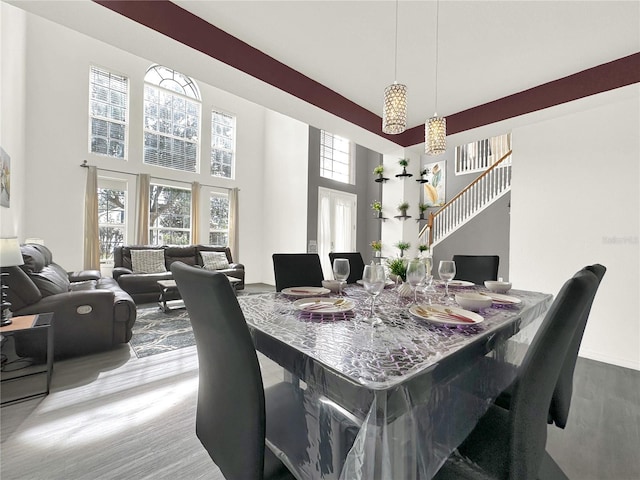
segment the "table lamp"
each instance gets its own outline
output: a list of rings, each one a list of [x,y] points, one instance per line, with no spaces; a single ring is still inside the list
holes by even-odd
[[[17,237],[12,237],[10,238],[0,238],[0,268],[22,265],[24,263]],[[8,287],[5,283],[4,279],[9,275],[7,272],[2,272],[0,276],[1,290],[0,327],[1,326],[5,326],[12,323],[11,319],[12,315],[10,308],[11,304],[6,297],[6,291]]]

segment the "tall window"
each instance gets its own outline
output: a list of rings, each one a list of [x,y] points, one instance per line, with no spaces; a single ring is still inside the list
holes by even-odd
[[[232,178],[235,144],[235,117],[231,115],[216,111],[212,111],[212,118],[211,153],[211,175],[226,178]]]
[[[152,245],[187,245],[191,243],[191,191],[187,189],[150,184],[149,240]]]
[[[128,125],[128,89],[129,85],[128,78],[123,76],[112,73],[98,67],[90,66],[89,103],[90,125],[89,146],[90,152],[122,159],[126,158]]]
[[[209,235],[209,244],[214,245],[227,246],[229,242],[229,199],[227,195],[219,194],[212,194],[210,198],[210,212]]]
[[[126,186],[123,184],[122,188],[115,185],[111,188],[98,188],[98,219],[99,229],[100,263],[113,263],[114,247],[125,245],[126,239]]]
[[[148,70],[145,76],[144,103],[144,163],[183,171],[196,172],[198,159],[201,106],[199,90],[194,81],[188,77],[171,69],[156,64]]]
[[[347,139],[332,134],[321,130],[320,155],[320,176],[345,183],[353,183],[352,165],[351,156],[351,142]]]

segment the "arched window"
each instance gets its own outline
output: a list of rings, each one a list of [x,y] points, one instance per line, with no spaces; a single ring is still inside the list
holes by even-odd
[[[196,83],[190,78],[172,69],[157,64],[148,69],[145,75],[144,106],[144,163],[163,167],[192,172],[197,172],[200,143],[199,139],[201,111],[200,93]]]

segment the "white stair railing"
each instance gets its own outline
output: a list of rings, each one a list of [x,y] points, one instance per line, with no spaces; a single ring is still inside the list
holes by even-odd
[[[429,220],[427,224],[421,231],[419,235],[423,242],[433,247],[468,222],[475,216],[500,198],[510,190],[511,184],[511,149],[487,170],[435,213],[429,215]]]

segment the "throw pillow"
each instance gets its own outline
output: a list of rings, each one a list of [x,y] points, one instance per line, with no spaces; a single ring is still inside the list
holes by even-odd
[[[225,252],[205,252],[201,252],[204,268],[208,270],[215,270],[226,269],[230,267]]]
[[[132,269],[134,273],[161,273],[167,271],[165,266],[164,257],[164,251],[160,249],[158,250],[131,250]]]

